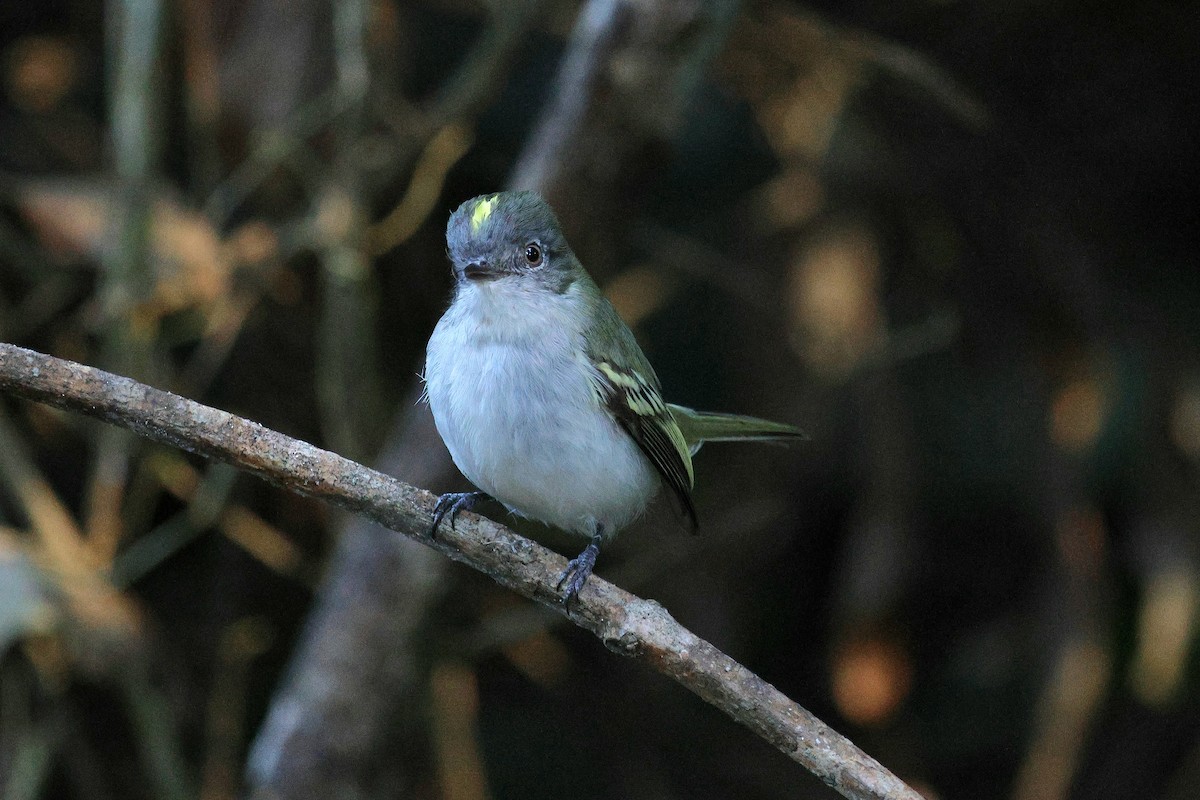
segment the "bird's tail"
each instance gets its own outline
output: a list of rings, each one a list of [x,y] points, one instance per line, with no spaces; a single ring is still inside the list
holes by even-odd
[[[670,410],[693,455],[704,442],[721,441],[780,441],[808,439],[807,433],[794,426],[748,416],[708,412],[699,412],[689,408],[668,403]]]

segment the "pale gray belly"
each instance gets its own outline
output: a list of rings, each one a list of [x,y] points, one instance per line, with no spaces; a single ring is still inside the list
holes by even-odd
[[[430,402],[438,427],[457,466],[470,481],[517,513],[582,535],[591,535],[598,523],[611,535],[642,512],[659,487],[659,479],[645,456],[595,399],[584,368],[569,356],[516,351],[505,345],[493,344],[481,347],[461,348],[443,374],[426,375]]]

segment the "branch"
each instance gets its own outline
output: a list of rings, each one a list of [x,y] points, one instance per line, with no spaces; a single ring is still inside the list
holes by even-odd
[[[454,530],[442,529],[435,541],[428,537],[434,495],[344,458],[233,415],[104,371],[0,342],[0,389],[12,394],[92,416],[129,429],[149,439],[235,465],[285,489],[316,498],[369,518],[486,574],[499,583],[570,618],[572,622],[596,635],[611,651],[638,659],[667,675],[752,730],[849,799],[921,800],[919,795],[849,741],[747,669],[677,623],[657,602],[638,598],[593,575],[568,614],[554,585],[565,565],[564,558],[498,524],[472,514],[463,515]]]

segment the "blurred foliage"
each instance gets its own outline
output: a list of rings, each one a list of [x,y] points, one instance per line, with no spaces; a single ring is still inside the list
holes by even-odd
[[[1184,3],[764,2],[743,3],[709,69],[660,110],[659,65],[618,50],[604,74],[645,106],[641,121],[610,113],[611,131],[574,147],[590,160],[548,188],[579,254],[637,330],[673,401],[796,421],[814,435],[804,448],[706,448],[696,468],[702,537],[679,536],[666,503],[604,554],[599,573],[665,604],[680,621],[747,664],[926,793],[936,798],[1191,798],[1200,772],[1200,695],[1196,690],[1200,594],[1200,217],[1195,9]],[[425,341],[450,290],[442,234],[446,214],[466,197],[503,187],[542,114],[582,5],[568,2],[155,0],[0,2],[0,338],[123,373],[370,462],[412,404]],[[0,796],[7,798],[231,798],[239,793],[248,750],[302,630],[345,522],[309,500],[282,494],[240,474],[46,408],[0,400]],[[479,577],[452,570],[437,580],[450,585],[396,650],[419,665],[419,699],[395,708],[375,796],[451,798],[830,797],[830,791],[698,700],[528,608]],[[530,535],[570,550],[559,535],[532,526]]]

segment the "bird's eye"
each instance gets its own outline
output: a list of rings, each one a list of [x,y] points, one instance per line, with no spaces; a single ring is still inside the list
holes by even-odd
[[[524,256],[528,264],[532,266],[540,266],[543,261],[543,252],[541,247],[536,243],[531,242],[526,245],[524,251]]]

